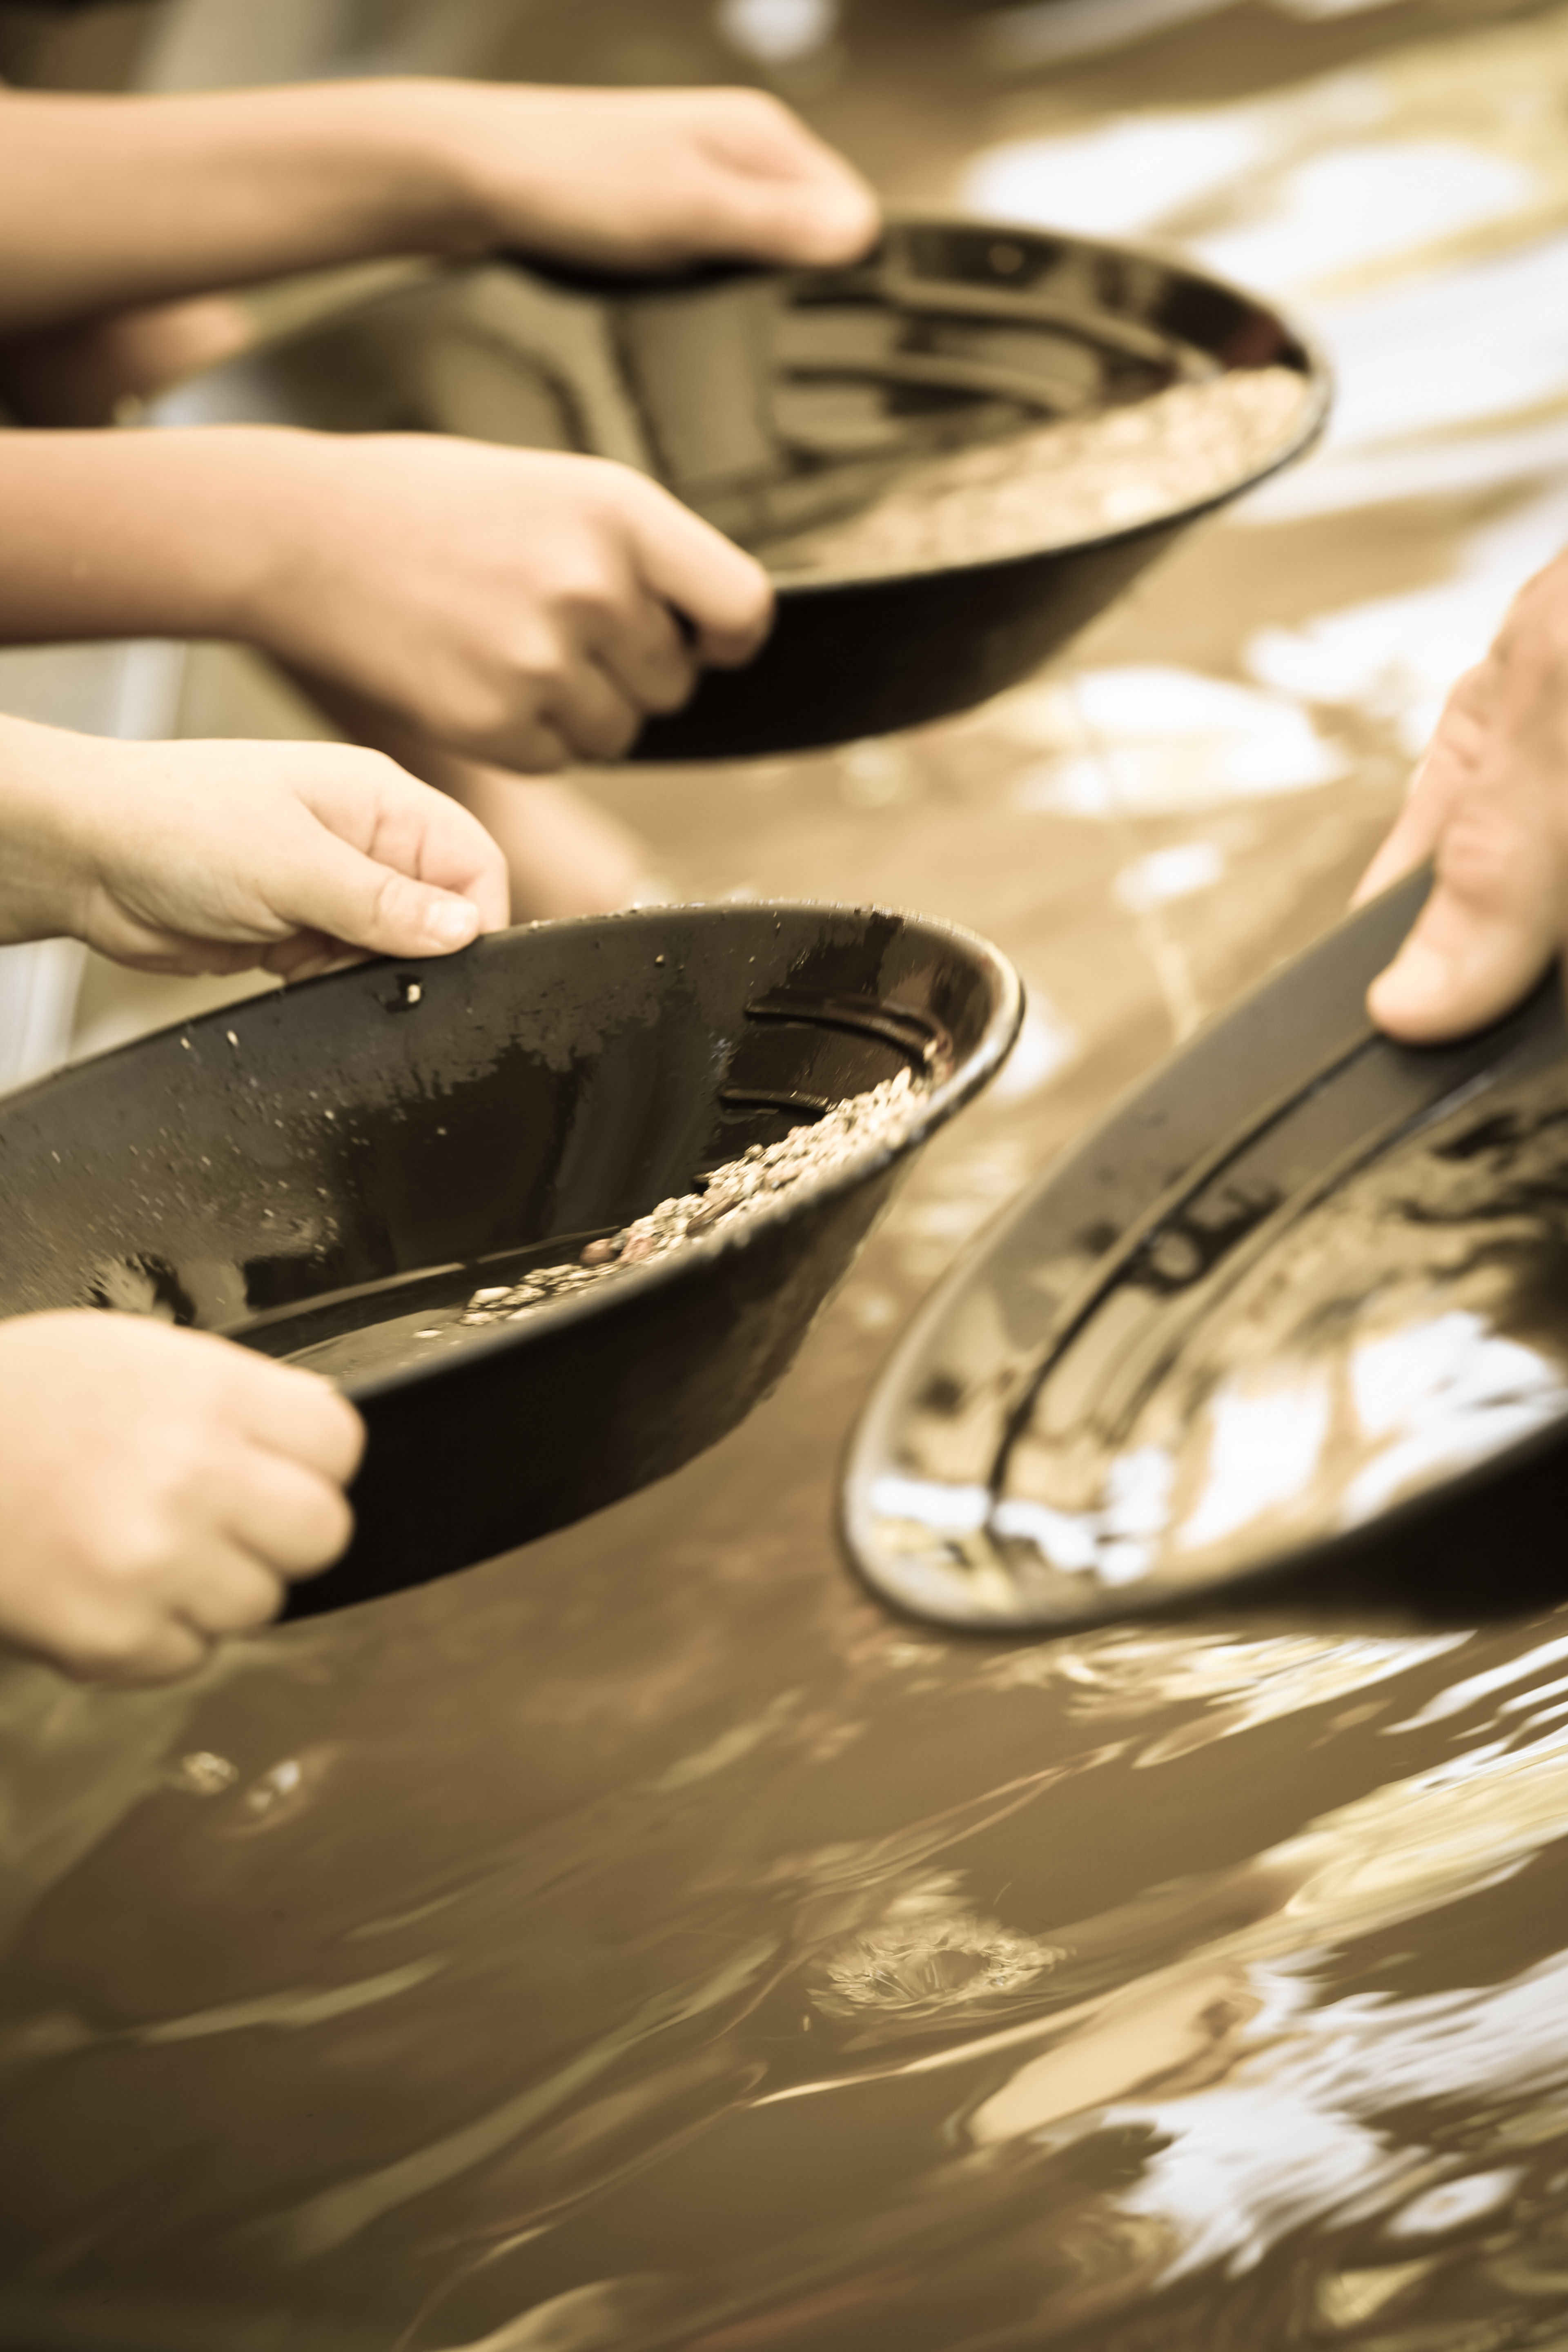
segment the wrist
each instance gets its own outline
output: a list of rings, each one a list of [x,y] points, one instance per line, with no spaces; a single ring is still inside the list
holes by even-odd
[[[342,471],[349,457],[342,436],[289,427],[226,427],[175,437],[203,442],[197,470],[206,475],[206,496],[193,500],[193,512],[215,517],[216,527],[204,550],[200,594],[205,616],[201,625],[177,631],[248,644],[282,660],[295,658],[319,616],[317,602],[322,554],[337,546],[341,530],[353,532],[353,520],[342,518]]]
[[[429,78],[355,86],[366,150],[378,155],[382,184],[397,192],[398,217],[388,224],[386,249],[461,259],[529,243],[531,220],[550,220],[561,203],[545,151],[560,148],[563,108],[570,106],[572,93],[514,83],[499,85]]]
[[[491,250],[503,235],[479,160],[484,142],[479,135],[481,121],[499,103],[513,110],[523,94],[509,85],[504,92],[458,80],[405,78],[351,85],[340,90],[339,153],[356,158],[367,221],[374,222],[365,240],[385,254],[419,254],[457,260]]]
[[[6,852],[0,865],[0,940],[8,943],[61,936],[85,938],[88,908],[102,860],[100,836],[116,795],[114,771],[126,753],[124,745],[5,717],[0,719],[0,833]]]

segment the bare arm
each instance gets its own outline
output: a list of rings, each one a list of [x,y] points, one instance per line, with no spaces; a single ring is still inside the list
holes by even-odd
[[[0,91],[0,337],[28,334],[119,310],[391,254],[465,255],[505,246],[605,265],[655,267],[704,254],[810,263],[848,259],[875,235],[876,204],[858,176],[777,103],[752,91],[595,91],[410,79],[168,97],[105,97]]]
[[[242,616],[267,560],[255,537],[253,505],[267,508],[270,480],[281,470],[270,444],[297,437],[241,428],[179,433],[0,432],[0,510],[6,520],[0,543],[0,643],[15,645],[134,635],[226,637],[243,634]]]
[[[37,642],[139,635],[240,639],[256,645],[334,693],[369,704],[453,750],[523,771],[552,771],[574,757],[618,757],[648,711],[676,709],[690,691],[700,663],[739,664],[757,650],[772,617],[770,583],[752,560],[647,478],[607,461],[496,447],[434,436],[326,436],[285,428],[234,426],[172,432],[0,434],[0,642]]]
[[[383,93],[330,87],[168,97],[98,97],[7,91],[0,95],[0,334],[24,333],[131,305],[153,302],[391,251],[441,251],[459,235],[448,195]]]

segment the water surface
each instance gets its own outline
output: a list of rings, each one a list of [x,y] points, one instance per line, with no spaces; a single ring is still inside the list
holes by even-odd
[[[372,2345],[385,2352],[1085,2347],[1110,2352],[1345,2344],[1426,2352],[1552,2345],[1568,2324],[1568,1612],[1513,1612],[1504,1560],[1477,1561],[1477,1624],[1447,1625],[1397,1623],[1246,1617],[1030,1645],[943,1638],[894,1622],[848,1581],[831,1537],[838,1449],[893,1334],[970,1232],[1179,1035],[1331,922],[1386,824],[1446,680],[1480,650],[1512,586],[1568,532],[1568,346],[1561,329],[1568,10],[1405,0],[1396,6],[1055,5],[982,12],[865,1],[771,69],[905,199],[982,191],[1004,157],[1016,205],[1077,189],[1081,227],[1173,238],[1304,307],[1342,368],[1341,421],[1325,454],[1184,547],[1054,673],[973,718],[899,741],[707,776],[642,774],[599,788],[650,831],[680,887],[875,898],[948,913],[994,936],[1031,977],[1032,1020],[1010,1078],[935,1147],[779,1394],[709,1458],[596,1519],[440,1587],[261,1638],[169,1693],[90,1695],[20,1666],[0,1678],[0,2273],[8,2288],[127,2325],[142,2301],[247,2314],[256,2343]],[[357,11],[359,62],[685,79],[750,68],[703,6],[642,0],[583,10]],[[1400,200],[1442,179],[1444,210]]]

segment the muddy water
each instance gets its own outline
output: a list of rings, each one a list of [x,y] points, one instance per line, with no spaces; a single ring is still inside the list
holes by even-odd
[[[1478,1560],[1475,1626],[1243,1618],[1030,1646],[949,1640],[894,1623],[845,1577],[830,1533],[838,1447],[894,1329],[988,1210],[1190,1024],[1329,923],[1387,820],[1446,679],[1479,649],[1512,584],[1568,532],[1567,11],[1470,5],[1016,6],[979,16],[888,3],[818,14],[816,45],[778,55],[790,10],[725,9],[732,36],[773,25],[773,72],[903,194],[1032,205],[1113,234],[1167,235],[1304,309],[1341,365],[1341,419],[1323,455],[1179,552],[1052,675],[961,724],[810,761],[611,785],[685,887],[871,896],[950,913],[996,936],[1033,981],[1031,1024],[1010,1076],[929,1157],[784,1389],[707,1460],[595,1520],[437,1589],[236,1648],[199,1683],[163,1694],[89,1696],[19,1667],[1,1681],[0,2276],[100,2330],[157,2302],[160,2341],[223,2342],[219,2313],[242,2315],[250,2344],[515,2352],[768,2347],[1371,2346],[1458,2352],[1556,2342],[1568,2320],[1568,1612],[1510,1616],[1505,1560]],[[723,70],[711,15],[644,1],[603,10],[590,62],[577,11],[451,12],[497,67],[649,76]]]

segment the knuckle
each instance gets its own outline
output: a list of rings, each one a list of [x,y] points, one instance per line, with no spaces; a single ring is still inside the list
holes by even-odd
[[[432,680],[425,690],[420,716],[430,733],[462,749],[489,749],[517,724],[520,703],[532,688],[524,648],[515,646],[484,666],[476,665]]]
[[[744,557],[715,583],[714,620],[733,635],[759,642],[771,626],[774,606],[774,593],[768,575]]]
[[[186,1515],[208,1503],[220,1481],[222,1442],[230,1434],[226,1417],[215,1409],[216,1399],[204,1412],[187,1414],[160,1432],[156,1449],[148,1451],[147,1513],[140,1529],[143,1549],[161,1558],[172,1548],[177,1528]]]
[[[651,492],[656,499],[663,494],[659,484],[629,466],[615,459],[582,457],[572,461],[583,470],[574,479],[574,502],[581,525],[588,534],[620,531],[631,517],[647,505]],[[591,549],[595,541],[590,535],[585,543]]]
[[[631,752],[642,732],[645,713],[638,712],[625,722],[617,731],[616,740],[607,746],[605,756],[612,761],[624,759]]]
[[[508,687],[488,684],[478,686],[457,699],[452,714],[451,739],[460,746],[488,750],[503,741],[519,722],[520,718],[538,687],[538,679],[526,666],[519,664],[514,682]]]
[[[237,1597],[227,1612],[228,1630],[237,1633],[254,1630],[276,1619],[282,1603],[284,1589],[281,1579],[264,1570],[258,1573],[244,1592]]]
[[[141,1612],[110,1605],[100,1601],[79,1602],[68,1609],[54,1637],[52,1647],[60,1667],[73,1681],[94,1682],[138,1679],[156,1654],[153,1629]]]
[[[353,1529],[353,1510],[342,1490],[320,1481],[311,1496],[300,1510],[292,1555],[284,1572],[306,1576],[329,1567],[346,1549]]]
[[[128,1597],[153,1588],[176,1561],[183,1549],[182,1538],[195,1524],[200,1498],[201,1474],[184,1431],[169,1433],[168,1441],[149,1451],[141,1482],[119,1497],[119,1513],[112,1528],[100,1522],[92,1533],[91,1549],[96,1572],[108,1589]]]
[[[552,602],[559,608],[572,613],[584,608],[594,609],[616,601],[620,588],[619,572],[602,540],[587,538],[560,561],[556,571]]]
[[[575,747],[553,723],[538,719],[515,731],[508,750],[508,764],[521,774],[552,775],[571,763]]]
[[[1438,851],[1437,868],[1445,885],[1479,910],[1500,908],[1517,898],[1525,877],[1521,869],[1521,842],[1517,833],[1494,808],[1468,802],[1451,815]]]
[[[775,593],[772,581],[763,568],[748,561],[746,573],[737,582],[736,601],[744,624],[761,632],[771,626],[775,604]]]
[[[384,868],[368,882],[363,913],[363,944],[369,944],[397,929],[398,903],[406,889],[405,877],[400,873]]]
[[[531,713],[542,694],[546,694],[559,683],[569,659],[569,636],[554,610],[547,616],[541,614],[532,627],[520,633],[510,649],[507,679],[497,688],[497,698],[503,710],[513,717],[525,710]]]
[[[52,1649],[55,1663],[69,1680],[84,1684],[109,1681],[121,1678],[132,1654],[129,1646],[89,1632],[56,1637]]]
[[[353,1529],[353,1514],[342,1486],[331,1477],[301,1465],[279,1465],[274,1468],[264,1496],[264,1533],[260,1544],[267,1573],[275,1578],[323,1567],[341,1553]]]
[[[672,663],[649,678],[645,688],[643,698],[645,708],[651,713],[667,714],[681,709],[690,698],[696,683],[698,674],[694,665],[684,660],[678,663]]]
[[[774,95],[743,85],[736,85],[711,92],[710,106],[714,118],[740,128],[775,132],[784,127],[794,128],[795,119],[788,109]]]
[[[171,1626],[159,1635],[147,1640],[113,1672],[101,1678],[124,1685],[153,1686],[176,1681],[195,1671],[206,1659],[211,1644],[192,1632]]]
[[[366,1439],[365,1424],[359,1412],[341,1391],[322,1381],[320,1401],[321,1430],[324,1440],[334,1448],[338,1474],[344,1481],[353,1474],[363,1458]]]
[[[606,709],[595,716],[591,728],[591,740],[586,746],[601,758],[615,759],[628,750],[635,740],[641,726],[641,713],[629,709]]]

